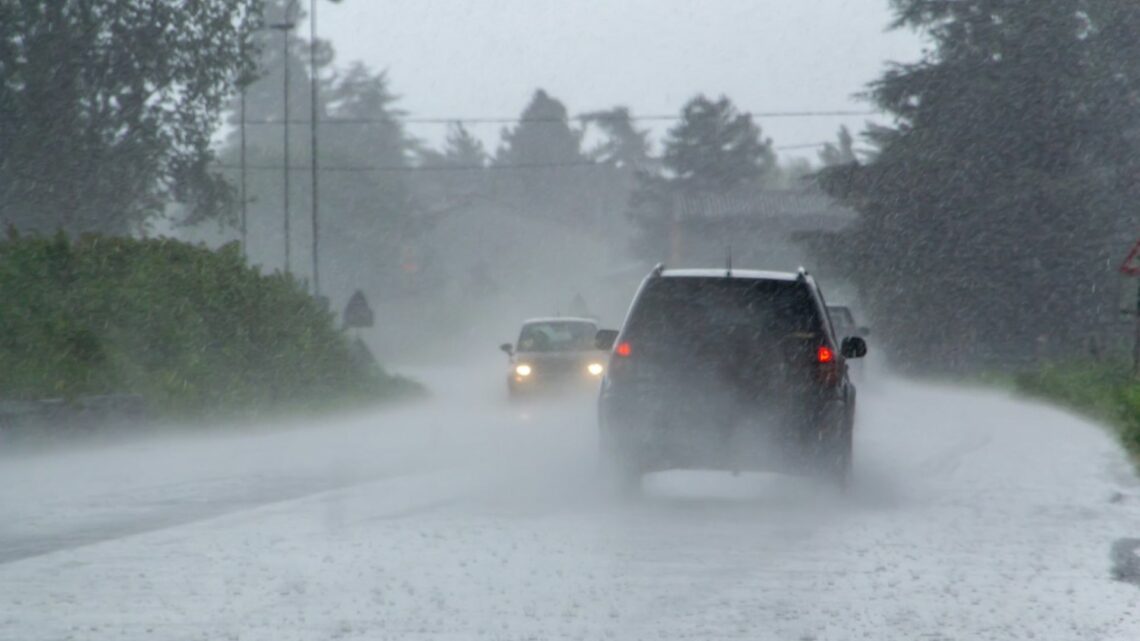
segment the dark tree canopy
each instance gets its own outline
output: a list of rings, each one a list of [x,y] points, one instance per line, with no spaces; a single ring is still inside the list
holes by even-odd
[[[639,230],[633,246],[637,253],[652,260],[660,260],[670,254],[670,227],[677,222],[676,203],[680,200],[698,200],[711,197],[715,198],[736,190],[748,191],[761,188],[779,171],[770,140],[762,138],[761,131],[748,114],[741,114],[727,97],[714,101],[699,95],[684,106],[679,123],[669,131],[664,143],[663,170],[640,172],[630,200],[629,215]]]
[[[604,140],[590,152],[591,156],[601,161],[624,167],[639,168],[649,159],[650,149],[649,130],[637,129],[633,116],[627,107],[619,106],[612,109],[585,114],[582,118],[584,122],[597,126],[605,136]]]
[[[878,153],[866,166],[842,165],[822,172],[822,184],[861,212],[859,228],[825,250],[827,257],[843,257],[900,357],[904,362],[938,365],[995,362],[1057,354],[1100,331],[1115,313],[1115,293],[1105,288],[1121,238],[1135,225],[1137,135],[1138,55],[1134,34],[1140,32],[1140,5],[1125,0],[1063,0],[1043,3],[1006,0],[896,0],[897,26],[913,27],[930,35],[935,47],[918,63],[892,65],[870,88],[870,98],[898,118],[898,125],[867,132]]]
[[[402,290],[400,263],[418,230],[417,205],[408,184],[415,144],[404,128],[396,94],[391,90],[388,75],[356,62],[332,71],[336,51],[321,41],[319,48],[323,70],[317,112],[319,120],[340,122],[322,126],[319,133],[321,256],[324,291],[335,298],[346,298],[356,288],[366,287],[372,300],[380,302]],[[280,31],[259,33],[261,48],[257,78],[248,88],[246,99],[249,261],[274,269],[284,264],[283,208],[283,87],[284,57]],[[308,43],[291,35],[290,52],[290,167],[308,167],[311,157]],[[307,172],[294,172],[290,187],[291,267],[297,274],[307,274],[311,259],[312,185]],[[230,181],[239,181],[240,153],[237,100],[230,105],[233,127],[221,153]],[[280,5],[267,8],[267,20],[283,15]]]
[[[242,44],[260,22],[260,0],[119,0],[111,3],[74,0],[0,0],[0,219],[24,229],[125,233],[161,213],[169,202],[185,203],[193,216],[216,215],[232,210],[235,192],[211,164],[210,143],[223,107],[241,77],[250,70],[254,47]]]
[[[762,139],[760,128],[754,124],[750,115],[739,113],[734,105],[724,96],[715,101],[698,95],[684,106],[681,121],[669,131],[665,143],[664,164],[676,186],[689,190],[722,190],[760,179],[775,167],[776,161],[770,140]]]
[[[563,103],[551,97],[543,89],[538,89],[522,113],[518,124],[514,128],[504,129],[497,160],[503,164],[520,165],[571,163],[583,160],[581,149],[582,132],[570,126],[568,112]]]
[[[588,191],[600,169],[590,166],[591,162],[581,149],[583,130],[573,127],[565,104],[538,88],[522,112],[517,126],[503,129],[501,143],[493,163],[499,169],[494,174],[496,199],[521,215],[542,217],[572,225],[587,225],[599,214],[583,202],[582,194]]]
[[[826,167],[847,164],[856,162],[857,158],[854,148],[854,141],[850,132],[846,126],[841,126],[835,143],[828,142],[819,153],[820,162]]]
[[[423,165],[430,167],[436,167],[459,170],[480,168],[485,166],[488,159],[488,155],[482,142],[477,138],[460,122],[450,124],[442,151],[426,150],[421,153]]]

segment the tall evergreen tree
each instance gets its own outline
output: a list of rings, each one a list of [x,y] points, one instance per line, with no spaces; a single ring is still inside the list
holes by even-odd
[[[486,166],[488,155],[482,142],[472,134],[461,122],[457,121],[449,125],[443,147],[439,150],[431,149],[423,149],[419,152],[421,164],[427,167],[448,168],[456,169],[465,168],[477,169]]]
[[[649,131],[637,128],[630,110],[626,107],[619,106],[608,110],[589,113],[582,117],[583,121],[597,126],[606,138],[588,154],[599,161],[621,167],[633,169],[641,168],[649,159],[650,150]]]
[[[487,160],[488,156],[483,144],[466,129],[463,124],[458,122],[453,124],[448,133],[443,155],[446,162],[461,167],[483,167]]]
[[[598,213],[584,201],[581,194],[588,193],[598,174],[599,168],[590,166],[591,162],[581,149],[583,131],[571,125],[567,108],[560,102],[539,88],[523,111],[518,124],[502,131],[502,142],[493,162],[497,167],[494,190],[498,201],[518,212],[559,221],[570,225],[586,227],[596,222]]]
[[[683,107],[681,121],[668,132],[664,145],[662,171],[639,173],[637,186],[630,198],[629,216],[638,227],[638,236],[635,240],[635,252],[657,261],[669,254],[671,226],[677,223],[676,202],[680,199],[690,199],[721,195],[732,190],[759,188],[779,170],[770,139],[763,139],[761,131],[748,114],[741,114],[725,96],[714,101],[698,95]]]
[[[1113,34],[1137,32],[1140,8],[1123,0],[1024,2],[1012,0],[896,0],[897,27],[913,27],[927,34],[935,46],[917,63],[893,65],[869,90],[874,102],[897,117],[898,125],[869,132],[880,152],[867,166],[847,165],[822,172],[822,184],[861,211],[859,227],[826,252],[845,256],[902,362],[940,366],[972,362],[1000,362],[1075,345],[1100,327],[1114,303],[1107,291],[1115,232],[1132,225],[1125,167],[1136,154],[1135,142],[1118,132],[1136,131],[1135,108],[1126,107],[1137,93],[1136,46]]]
[[[419,150],[419,162],[424,171],[414,178],[419,192],[423,197],[429,210],[438,211],[449,211],[463,203],[469,203],[475,200],[485,201],[489,198],[486,166],[488,155],[481,141],[477,138],[459,121],[449,126],[442,150],[426,149]]]
[[[579,162],[583,159],[581,148],[582,132],[570,126],[568,111],[563,103],[551,97],[543,89],[538,89],[522,113],[519,122],[515,127],[504,129],[502,133],[502,144],[496,156],[497,163],[509,165],[542,165]]]
[[[705,191],[726,190],[761,178],[775,167],[776,159],[770,141],[762,138],[760,129],[748,114],[740,114],[728,98],[723,96],[714,101],[703,96],[696,96],[683,107],[681,121],[669,131],[665,142],[664,165],[676,187],[687,191]]]
[[[318,63],[323,70],[316,117],[321,121],[320,178],[322,292],[343,301],[357,288],[364,288],[375,303],[404,289],[401,262],[420,231],[417,205],[408,184],[414,142],[406,132],[387,76],[356,63],[334,71],[335,51],[329,43],[318,41]],[[309,122],[311,118],[309,44],[294,32],[266,31],[255,34],[261,52],[255,78],[246,90],[248,253],[250,262],[270,268],[282,267],[284,252],[283,190],[284,78],[283,37],[290,37],[289,82],[291,184],[290,188],[291,270],[303,278],[310,274],[312,195],[309,168],[311,157]],[[220,154],[231,181],[240,181],[240,105],[236,98],[230,105],[231,129]],[[266,5],[267,22],[285,20],[288,0],[277,0]],[[236,223],[223,231],[226,239],[238,237]],[[297,22],[304,14],[296,10],[287,16]]]
[[[853,163],[858,161],[854,149],[854,143],[852,135],[846,126],[841,126],[835,143],[827,143],[819,153],[820,162],[826,167]]]

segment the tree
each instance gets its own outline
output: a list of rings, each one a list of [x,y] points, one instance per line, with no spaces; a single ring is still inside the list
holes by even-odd
[[[638,174],[637,186],[629,200],[629,216],[638,228],[638,236],[634,242],[635,251],[655,261],[669,253],[671,228],[678,223],[675,203],[682,199],[698,199],[740,189],[759,188],[775,177],[779,170],[770,140],[762,138],[761,131],[748,114],[741,114],[725,96],[713,101],[703,96],[697,96],[684,106],[680,122],[668,132],[664,145],[662,171],[643,171]]]
[[[419,207],[407,182],[414,143],[400,121],[404,113],[395,106],[398,98],[390,89],[386,72],[375,72],[356,62],[340,77],[336,79],[327,94],[329,119],[356,122],[325,128],[322,150],[323,166],[330,169],[341,167],[349,170],[327,172],[323,182],[325,226],[330,269],[347,287],[368,284],[378,301],[397,295],[405,288],[403,270],[408,255],[415,252],[415,239],[423,230],[423,222],[417,214]]]
[[[1139,94],[1136,44],[1124,35],[1140,28],[1140,9],[1125,0],[1018,2],[1010,0],[896,0],[897,26],[925,31],[935,45],[920,62],[894,65],[870,87],[869,97],[896,117],[898,125],[868,132],[879,153],[865,165],[834,166],[820,174],[824,187],[860,210],[859,226],[825,251],[827,255],[842,255],[902,363],[943,366],[1008,363],[1026,356],[1062,352],[1101,328],[1116,304],[1106,286],[1115,234],[1135,224],[1129,201],[1135,198],[1136,140],[1119,133],[1138,130],[1133,97]]]
[[[181,202],[196,216],[219,216],[233,210],[235,191],[214,167],[210,144],[223,108],[240,78],[250,68],[256,50],[242,44],[261,21],[260,0],[203,0],[193,3],[122,0],[106,4],[73,0],[0,0],[0,190],[0,218],[22,229],[49,231],[59,228],[74,232],[95,231],[124,234],[160,214],[169,202]]]
[[[858,161],[853,146],[853,138],[846,126],[841,126],[838,134],[836,143],[827,143],[819,153],[820,162],[826,167],[853,163]]]
[[[461,122],[456,122],[450,127],[443,152],[444,163],[459,167],[483,167],[487,160],[488,156],[483,144],[466,129]]]
[[[560,102],[539,88],[522,112],[518,125],[502,130],[502,141],[492,164],[496,166],[494,191],[502,204],[522,214],[542,217],[575,226],[589,226],[596,222],[597,212],[583,201],[582,194],[587,193],[596,180],[599,170],[581,150],[582,131],[571,126],[567,108]]]
[[[607,138],[589,152],[590,156],[602,162],[625,168],[636,169],[642,168],[649,159],[650,148],[649,131],[636,128],[633,117],[627,107],[619,106],[608,110],[589,113],[582,116],[584,123],[596,125]]]
[[[365,287],[370,299],[381,304],[406,288],[406,279],[400,265],[411,250],[423,223],[417,215],[419,207],[408,185],[415,143],[406,132],[388,76],[358,63],[335,69],[335,48],[323,41],[317,43],[320,68],[336,72],[322,74],[317,117],[321,122],[319,157],[320,168],[322,293],[342,302],[358,288]],[[282,37],[290,37],[290,167],[307,169],[294,172],[290,187],[291,269],[301,277],[309,274],[311,238],[312,193],[307,168],[311,160],[309,43],[291,32],[263,31],[253,35],[260,52],[254,81],[246,90],[248,216],[249,262],[273,268],[283,265],[284,244],[283,223],[283,77],[284,67]],[[240,167],[239,103],[235,99],[230,105],[231,128],[220,155],[231,180],[238,180]],[[285,1],[266,5],[266,21],[299,20],[304,14],[286,11]],[[190,237],[209,235],[210,229],[199,226],[182,232]],[[227,225],[220,233],[226,239],[237,237],[237,225]]]
[[[740,114],[726,96],[713,101],[702,95],[690,100],[683,109],[681,122],[670,130],[665,143],[664,164],[677,188],[690,191],[726,190],[761,178],[775,167],[776,161],[770,140],[762,140],[760,129],[748,114]]]
[[[568,112],[563,103],[551,97],[543,89],[538,89],[522,112],[519,123],[513,128],[505,128],[502,133],[502,143],[496,157],[498,164],[515,165],[548,165],[583,161],[581,149],[582,131],[570,127]]]
[[[449,211],[463,203],[469,203],[474,199],[484,199],[489,198],[486,166],[488,155],[481,141],[471,134],[461,122],[456,122],[449,126],[442,150],[428,149],[418,149],[419,165],[425,170],[412,178],[418,193],[429,210],[444,212]]]
[[[428,149],[419,150],[420,163],[425,167],[459,169],[476,169],[484,167],[488,159],[488,155],[481,141],[471,134],[461,121],[456,121],[449,126],[442,150]]]

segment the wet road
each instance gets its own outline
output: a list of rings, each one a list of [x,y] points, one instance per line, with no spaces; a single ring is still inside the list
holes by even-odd
[[[497,386],[471,370],[429,372],[441,394],[430,403],[312,425],[224,437],[164,439],[0,462],[0,497],[6,516],[0,528],[0,639],[697,639],[720,638],[775,639],[1140,639],[1140,588],[1127,580],[1140,531],[1140,488],[1110,435],[1068,414],[992,393],[886,381],[860,394],[855,488],[847,497],[798,478],[671,471],[646,478],[644,499],[631,503],[610,500],[595,478],[592,410],[588,401],[531,408],[507,407]]]

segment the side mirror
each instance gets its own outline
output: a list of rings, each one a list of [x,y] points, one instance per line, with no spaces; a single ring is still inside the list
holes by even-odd
[[[599,350],[604,351],[608,351],[612,350],[619,333],[617,330],[612,330],[604,329],[602,330],[598,330],[595,336],[595,347]]]
[[[514,351],[511,343],[504,343],[499,346],[499,349],[505,353],[509,356],[513,356]]]
[[[863,338],[857,336],[849,337],[843,339],[841,347],[841,353],[846,358],[861,358],[865,356],[867,352],[867,348],[866,343]]]

